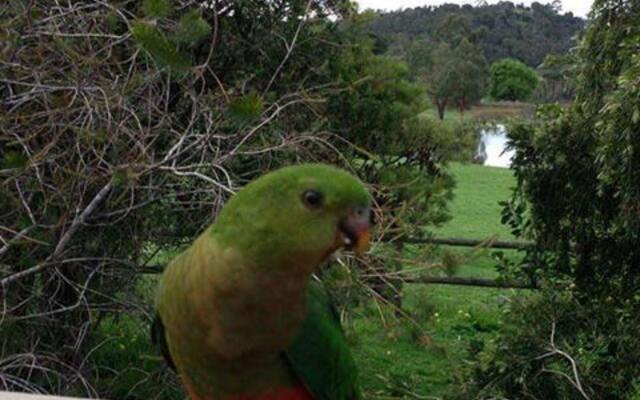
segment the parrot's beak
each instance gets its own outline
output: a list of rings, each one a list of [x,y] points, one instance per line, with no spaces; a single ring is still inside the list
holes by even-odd
[[[344,247],[348,250],[353,250],[357,255],[361,255],[368,250],[369,246],[370,234],[369,230],[370,226],[371,210],[368,208],[357,208],[348,216],[340,221],[339,228],[343,236]]]

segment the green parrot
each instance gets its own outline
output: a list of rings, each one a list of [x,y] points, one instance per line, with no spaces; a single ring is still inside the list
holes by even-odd
[[[361,182],[349,173],[327,165],[309,164],[283,168],[267,174],[248,184],[228,201],[212,225],[203,232],[190,247],[176,257],[163,272],[156,299],[157,315],[152,328],[152,335],[170,366],[177,371],[192,400],[356,400],[361,398],[356,367],[349,350],[336,312],[326,291],[313,274],[332,253],[343,246],[361,253],[367,249],[369,240],[370,196]]]

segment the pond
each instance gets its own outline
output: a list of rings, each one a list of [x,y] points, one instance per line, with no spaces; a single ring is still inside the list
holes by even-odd
[[[476,154],[476,159],[482,161],[483,165],[487,166],[507,168],[510,166],[512,158],[514,154],[513,150],[505,150],[508,141],[506,129],[504,125],[498,124],[497,125],[483,129],[481,133],[481,139]]]

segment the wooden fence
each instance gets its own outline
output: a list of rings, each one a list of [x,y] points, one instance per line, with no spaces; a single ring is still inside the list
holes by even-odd
[[[483,240],[456,238],[438,238],[432,237],[430,238],[410,238],[403,240],[403,243],[414,244],[434,244],[455,246],[468,247],[490,248],[499,249],[509,249],[522,250],[534,244],[530,242],[512,241],[502,241],[491,238]]]
[[[510,289],[539,289],[538,282],[521,282],[480,278],[429,276],[422,276],[420,277],[404,277],[398,279],[405,283],[438,284],[468,286]],[[402,240],[402,243],[411,244],[432,244],[465,247],[516,250],[523,250],[532,245],[534,243],[519,241],[501,241],[491,238],[483,240],[444,237],[438,238],[432,237],[430,238],[410,238]],[[140,273],[156,274],[162,273],[164,266],[160,265],[149,265],[140,267]]]
[[[424,276],[412,278],[402,278],[404,283],[439,284],[456,285],[499,288],[532,289],[540,288],[536,282],[529,283],[479,278],[457,277]],[[403,243],[412,244],[433,244],[455,246],[500,249],[509,249],[522,250],[533,244],[528,242],[506,241],[500,241],[491,239],[483,240],[478,240],[455,238],[421,238],[419,239],[407,239]],[[62,397],[56,396],[27,394],[11,392],[4,392],[0,391],[0,400],[82,400],[78,398]],[[162,272],[163,266],[157,265],[148,266],[142,267],[144,273],[158,273]]]

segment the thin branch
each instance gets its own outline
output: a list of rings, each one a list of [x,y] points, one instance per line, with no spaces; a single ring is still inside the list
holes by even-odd
[[[74,220],[69,228],[62,237],[58,243],[51,257],[55,259],[62,253],[67,243],[79,227],[84,223],[87,218],[98,206],[104,199],[112,188],[112,180],[109,181],[96,195],[89,204]]]
[[[269,92],[272,85],[279,74],[284,65],[287,61],[292,53],[299,35],[304,24],[305,18],[309,11],[313,0],[309,0],[306,6],[305,11],[292,39],[290,44],[286,44],[287,51],[284,57],[281,62],[276,69],[269,82],[263,91],[263,95]]]
[[[564,377],[575,387],[585,400],[590,400],[590,397],[586,393],[581,383],[578,371],[577,362],[567,353],[561,350],[557,347],[555,342],[556,328],[556,321],[552,322],[552,327],[550,337],[550,341],[549,352],[536,357],[536,360],[540,360],[558,355],[570,362],[573,375],[573,379],[563,372],[554,370],[544,369],[545,372],[554,373]]]

